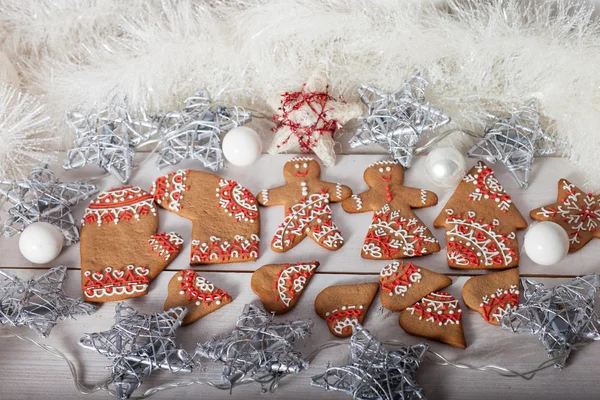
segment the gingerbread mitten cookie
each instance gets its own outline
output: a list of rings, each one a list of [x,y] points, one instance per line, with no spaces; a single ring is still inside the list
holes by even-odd
[[[353,329],[358,324],[363,324],[367,312],[378,290],[379,285],[376,283],[366,283],[362,284],[330,286],[319,293],[315,300],[315,310],[320,317],[326,320],[329,329],[332,334],[339,337],[348,337],[352,335]]]
[[[295,157],[284,164],[284,177],[287,183],[282,186],[260,192],[257,197],[260,206],[269,206],[284,205],[286,212],[285,220],[279,226],[271,242],[271,248],[277,252],[284,252],[290,250],[308,236],[321,246],[330,250],[338,250],[343,244],[343,237],[331,218],[331,209],[329,203],[343,201],[353,193],[350,188],[342,184],[327,182],[320,179],[321,168],[317,161],[309,157]]]
[[[250,191],[234,181],[221,178],[216,175],[199,171],[180,170],[158,178],[153,185],[152,194],[156,202],[162,207],[192,221],[192,242],[190,260],[190,265],[253,261],[258,258],[260,226],[259,213],[256,200]]]
[[[157,233],[159,221],[152,196],[140,188],[129,186],[124,186],[101,193],[89,204],[82,221],[80,250],[81,258],[82,287],[84,300],[90,302],[102,302],[117,301],[140,296],[147,294],[150,282],[176,258],[183,243],[181,237],[175,233]]]
[[[467,174],[434,222],[434,226],[446,228],[447,250],[447,259],[449,267],[459,269],[504,269],[517,266],[519,262],[519,249],[516,231],[527,227],[527,222],[513,203],[511,198],[494,175],[493,171],[482,162],[478,162]]]
[[[353,196],[342,203],[344,210],[350,213],[374,212],[373,220],[367,234],[361,253],[362,258],[387,260],[426,255],[440,250],[439,242],[433,237],[431,232],[413,212],[412,208],[430,207],[437,204],[437,196],[432,192],[403,186],[404,176],[404,168],[394,160],[373,163],[364,171],[364,179],[369,186],[369,190]]]
[[[304,289],[321,263],[315,261],[309,262],[299,262],[295,264],[274,264],[264,265],[253,273],[251,281],[251,288],[260,298],[263,305],[267,311],[277,314],[283,314],[293,309],[302,294]]]

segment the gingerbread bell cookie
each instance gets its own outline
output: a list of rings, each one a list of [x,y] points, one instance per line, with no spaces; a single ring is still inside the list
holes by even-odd
[[[290,250],[308,236],[321,246],[330,250],[338,250],[343,244],[343,237],[331,218],[331,211],[330,202],[341,202],[352,194],[350,187],[337,183],[327,182],[320,179],[321,168],[317,161],[309,157],[295,157],[284,164],[284,177],[287,183],[282,186],[262,191],[257,195],[258,203],[262,206],[272,206],[283,205],[285,209],[285,219],[279,226],[271,242],[271,248],[277,252],[284,252]]]
[[[85,302],[101,302],[118,301],[147,294],[150,282],[176,258],[183,243],[182,237],[175,233],[157,233],[159,220],[152,195],[138,187],[125,186],[100,193],[89,205],[82,220],[80,251],[83,295]]]
[[[461,322],[462,314],[458,301],[450,293],[444,292],[434,292],[426,296],[412,306],[400,312],[399,323],[402,328],[408,333],[412,335],[419,336],[442,342],[456,347],[463,348],[467,347]]]
[[[156,202],[163,208],[192,221],[192,235],[190,265],[227,263],[253,261],[259,257],[259,243],[260,227],[259,212],[256,200],[250,191],[232,180],[228,180],[213,174],[199,171],[179,170],[168,175],[160,177],[154,182],[151,192]]]
[[[518,308],[519,300],[519,273],[518,268],[513,268],[508,270],[470,278],[464,285],[462,291],[463,300],[469,308],[480,313],[485,320],[491,324],[497,325],[501,325],[502,318],[508,313],[514,311]]]
[[[368,231],[361,253],[362,258],[388,260],[419,256],[430,254],[440,250],[439,244],[431,232],[413,212],[413,208],[431,207],[437,204],[437,196],[431,191],[403,186],[404,176],[404,169],[396,160],[376,162],[368,166],[364,173],[364,179],[371,189],[345,200],[342,204],[345,211],[351,213],[374,212],[373,219]]]
[[[434,226],[446,228],[447,250],[447,259],[449,267],[459,269],[504,269],[517,266],[519,262],[519,249],[516,231],[527,227],[527,222],[513,203],[511,198],[494,175],[494,171],[482,162],[478,162],[467,174],[434,222]]]
[[[284,314],[294,308],[296,304],[320,263],[317,261],[301,262],[293,264],[274,264],[264,265],[253,273],[251,281],[251,288],[260,298],[263,305],[267,311],[277,314]]]
[[[378,290],[379,285],[375,283],[329,286],[319,293],[314,302],[315,310],[320,317],[326,320],[328,326],[331,333],[338,337],[348,337],[352,335],[353,329],[358,324],[363,324],[368,310]]]

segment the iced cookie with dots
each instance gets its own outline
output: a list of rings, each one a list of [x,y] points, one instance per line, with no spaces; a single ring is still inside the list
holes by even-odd
[[[158,233],[159,219],[152,195],[138,187],[122,186],[99,194],[89,205],[82,220],[80,251],[83,299],[88,302],[103,302],[118,301],[147,294],[151,281],[177,257],[183,243],[182,237],[175,233]]]
[[[370,189],[345,200],[342,204],[345,211],[351,213],[373,212],[373,218],[360,253],[363,258],[387,260],[427,255],[441,250],[439,244],[429,229],[413,212],[413,208],[431,207],[437,204],[437,197],[435,193],[422,189],[407,187],[403,185],[404,177],[404,169],[396,160],[376,162],[368,166],[364,173],[364,179]]]
[[[259,257],[260,225],[259,211],[256,199],[250,191],[232,180],[225,179],[213,174],[199,171],[180,170],[158,178],[154,183],[151,192],[159,206],[192,221],[192,233],[190,265],[228,263],[254,261]]]
[[[343,244],[343,237],[331,217],[331,208],[329,203],[342,201],[351,196],[352,192],[348,186],[337,183],[327,182],[320,179],[321,169],[317,161],[309,157],[295,157],[284,164],[284,171],[285,185],[262,191],[257,195],[258,203],[262,206],[284,206],[285,212],[285,219],[279,226],[271,242],[271,248],[277,252],[285,252],[293,248],[307,236],[313,240],[322,247],[331,250],[338,250]]]

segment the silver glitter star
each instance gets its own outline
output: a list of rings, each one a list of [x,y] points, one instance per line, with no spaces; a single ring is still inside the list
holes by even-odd
[[[164,369],[173,372],[191,372],[193,363],[184,350],[178,349],[175,343],[175,334],[187,312],[185,307],[172,308],[165,312],[147,315],[139,313],[134,309],[122,303],[118,303],[115,308],[115,323],[110,330],[97,333],[87,334],[79,340],[79,344],[84,348],[96,351],[113,360],[111,381],[115,385],[116,399],[128,399],[132,394],[142,383],[142,379],[150,375],[154,369]]]
[[[97,192],[96,186],[82,182],[64,183],[60,182],[56,176],[47,165],[32,169],[28,178],[20,180],[10,180],[0,179],[0,197],[8,201],[12,206],[6,211],[8,216],[0,228],[2,236],[9,237],[21,232],[29,225],[35,222],[47,222],[57,227],[62,233],[65,239],[65,245],[69,245],[79,241],[79,232],[76,221],[71,212],[72,207]]]
[[[223,374],[223,379],[229,382],[232,388],[240,379],[260,375],[254,379],[262,383],[275,382],[289,373],[297,373],[308,368],[308,362],[304,360],[300,352],[295,348],[294,340],[308,336],[313,324],[310,319],[299,320],[285,323],[275,323],[272,315],[267,314],[261,309],[251,305],[246,305],[242,314],[238,320],[236,329],[230,335],[220,338],[215,338],[197,347],[196,355],[216,361],[221,361],[225,363]]]
[[[401,89],[394,93],[384,93],[368,85],[361,86],[358,90],[361,99],[368,107],[368,115],[363,118],[363,123],[354,136],[350,139],[350,147],[354,148],[364,145],[376,143],[386,146],[390,154],[405,168],[410,168],[415,148],[421,135],[426,131],[434,130],[449,123],[451,119],[439,109],[431,107],[425,100],[424,92],[428,82],[419,75],[415,75],[406,82]]]
[[[428,344],[420,344],[402,347],[397,350],[391,351],[386,350],[381,342],[359,325],[355,327],[350,341],[351,357],[351,363],[341,367],[329,366],[325,373],[312,377],[311,384],[329,391],[339,391],[347,394],[356,399],[374,399],[401,400],[424,399],[425,397],[415,378],[416,373],[428,349]]]
[[[97,311],[97,306],[83,302],[81,298],[76,299],[66,296],[62,288],[63,283],[67,278],[67,266],[59,266],[51,269],[39,277],[25,280],[9,275],[6,271],[0,270],[0,325],[27,326],[32,329],[42,338],[48,337],[53,327],[57,324],[58,320],[73,318],[77,315],[86,315]]]
[[[517,110],[511,113],[510,117],[501,117],[490,114],[485,115],[487,121],[484,131],[484,137],[467,152],[468,156],[485,160],[494,163],[498,161],[506,166],[522,188],[527,188],[529,184],[529,175],[535,157],[553,154],[557,151],[566,147],[566,142],[559,141],[547,135],[541,125],[537,101],[533,99]]]
[[[546,348],[549,358],[556,359],[554,363],[556,368],[562,368],[571,352],[582,344],[590,340],[600,340],[600,333],[598,329],[598,316],[595,310],[595,295],[600,286],[599,276],[595,274],[573,279],[571,283],[549,288],[533,280],[522,278],[521,283],[523,287],[522,296],[522,302],[517,310],[506,315],[502,321],[502,326],[515,332],[527,332],[537,336]]]
[[[156,164],[158,168],[175,165],[185,159],[197,160],[202,162],[205,167],[215,171],[223,167],[223,159],[220,134],[251,120],[251,113],[247,112],[240,108],[236,107],[230,109],[222,106],[214,107],[205,91],[201,91],[186,100],[186,107],[180,112],[171,112],[165,115],[162,121],[160,131],[163,143]]]

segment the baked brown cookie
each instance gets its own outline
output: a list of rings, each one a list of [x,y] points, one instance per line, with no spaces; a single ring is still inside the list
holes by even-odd
[[[190,265],[227,263],[253,261],[259,257],[260,218],[256,199],[249,190],[241,186],[235,181],[224,179],[216,175],[200,171],[180,170],[161,177],[154,182],[151,192],[156,202],[162,207],[192,221],[192,242],[190,258]]]
[[[350,187],[337,183],[327,182],[320,179],[321,168],[317,161],[309,157],[296,157],[289,160],[284,166],[284,177],[287,183],[282,186],[262,191],[257,195],[258,203],[262,206],[272,206],[283,205],[285,209],[285,219],[279,226],[271,242],[272,251],[284,252],[293,248],[307,236],[314,240],[319,245],[329,250],[338,250],[343,244],[343,237],[331,218],[330,202],[341,202],[352,194]]]
[[[351,213],[374,212],[372,221],[367,234],[361,253],[362,258],[385,260],[421,256],[440,251],[440,245],[431,232],[414,213],[411,209],[416,208],[430,207],[436,205],[438,200],[436,194],[430,191],[403,186],[404,176],[404,169],[397,161],[393,160],[375,162],[368,166],[364,173],[364,179],[371,189],[346,199],[342,204],[345,211]]]
[[[251,281],[251,287],[255,294],[259,296],[263,305],[267,311],[277,314],[283,314],[293,309],[309,281],[320,264],[317,260],[309,262],[299,262],[295,264],[274,264],[264,265],[253,273]]]
[[[338,337],[348,337],[352,335],[353,327],[363,323],[369,308],[378,290],[379,285],[376,283],[330,286],[321,291],[315,300],[315,310],[320,317],[326,320],[328,326],[331,333]]]
[[[176,273],[171,279],[168,285],[168,294],[164,306],[164,311],[181,306],[186,307],[188,311],[183,320],[182,325],[188,325],[232,302],[232,297],[225,291],[219,288],[189,268]]]
[[[176,258],[184,241],[175,233],[157,233],[159,220],[152,196],[141,188],[129,186],[122,186],[99,194],[89,205],[82,220],[80,251],[81,261],[82,287],[84,300],[88,302],[103,302],[118,301],[147,294],[150,282]]]
[[[467,347],[461,322],[462,314],[458,301],[450,293],[444,292],[435,292],[428,295],[412,306],[400,312],[399,323],[402,328],[408,333],[412,335],[424,337],[445,343],[463,349]]]
[[[449,277],[434,272],[422,267],[416,266],[410,262],[400,262],[396,261],[385,266],[380,273],[380,282],[382,290],[380,296],[380,300],[383,306],[392,311],[400,311],[414,304],[429,293],[440,290],[450,285],[452,281]]]
[[[513,268],[508,270],[470,278],[464,285],[462,291],[463,300],[469,308],[480,313],[485,320],[491,324],[496,325],[501,325],[501,321],[505,314],[514,311],[518,308],[519,300],[519,273],[518,268]]]
[[[499,181],[495,178],[493,170],[480,161],[467,174],[434,222],[434,226],[446,228],[447,250],[447,259],[449,267],[459,269],[504,269],[517,266],[519,262],[519,249],[516,231],[527,227],[527,222],[513,203],[511,198],[505,191]]]

